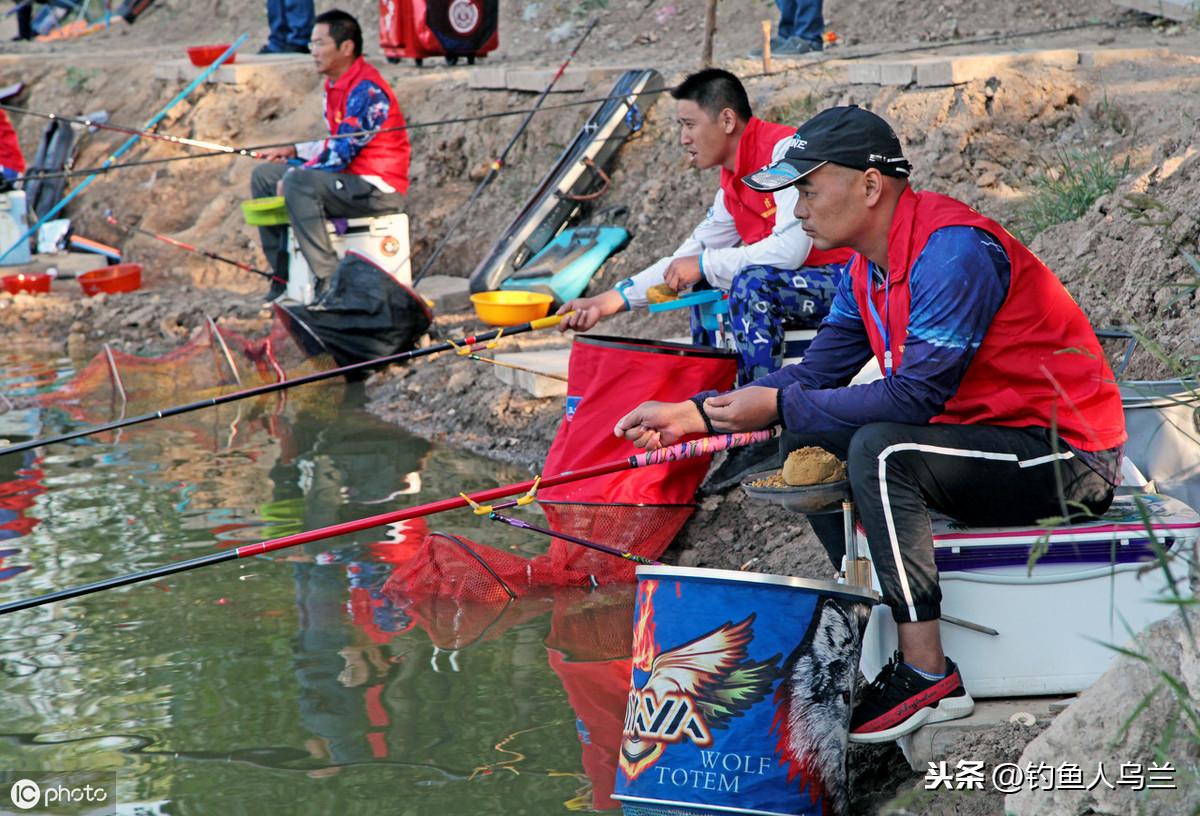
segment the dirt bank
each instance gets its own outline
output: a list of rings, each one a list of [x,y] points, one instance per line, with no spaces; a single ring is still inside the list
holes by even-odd
[[[1200,347],[1200,316],[1193,284],[1200,272],[1187,258],[1200,256],[1200,205],[1196,200],[1200,68],[1193,28],[1151,23],[1102,0],[1065,5],[1047,0],[949,0],[929,5],[907,0],[881,5],[830,0],[826,20],[844,44],[829,57],[898,50],[971,36],[1101,25],[1026,37],[1005,45],[959,46],[953,50],[1103,46],[1168,47],[1171,53],[1092,69],[1028,68],[948,88],[887,88],[848,84],[836,63],[818,62],[746,81],[757,113],[764,118],[797,123],[828,104],[860,103],[889,117],[907,146],[917,185],[956,196],[1015,228],[1028,230],[1026,208],[1046,173],[1063,175],[1062,162],[1090,155],[1119,177],[1115,187],[1081,214],[1038,234],[1032,242],[1097,324],[1132,324],[1168,352],[1187,357]],[[0,297],[0,327],[11,342],[49,344],[83,360],[107,341],[132,352],[163,353],[194,333],[209,315],[245,333],[264,332],[269,318],[255,302],[264,285],[252,276],[147,239],[126,237],[103,222],[106,209],[177,238],[261,267],[255,232],[243,224],[237,203],[246,195],[252,163],[236,157],[146,165],[104,175],[68,210],[80,233],[121,246],[128,258],[146,265],[147,288],[134,295],[83,300],[70,281],[59,281],[51,298]],[[154,62],[182,55],[182,46],[251,33],[251,50],[266,37],[259,0],[160,0],[139,24],[63,45],[0,45],[0,84],[27,82],[26,108],[75,114],[106,108],[113,122],[140,125],[179,88],[154,76]],[[480,167],[504,147],[520,118],[472,120],[480,114],[525,109],[534,94],[470,90],[467,67],[385,66],[413,128],[412,238],[418,267],[477,183]],[[476,362],[426,358],[380,374],[369,387],[379,414],[431,438],[536,468],[543,460],[563,409],[559,400],[536,400],[502,385]],[[538,0],[502,4],[502,46],[490,63],[557,66],[591,12],[603,20],[578,59],[580,64],[657,67],[669,84],[694,67],[702,38],[699,0],[602,0],[579,4]],[[623,206],[634,240],[604,268],[594,287],[606,287],[672,250],[708,207],[716,177],[688,170],[677,146],[670,99],[662,99],[648,114],[643,131],[622,148],[605,205]],[[831,570],[803,517],[750,504],[737,492],[705,499],[668,558],[679,563],[826,578]],[[172,110],[160,128],[167,133],[240,145],[272,143],[321,133],[317,77],[300,66],[241,86],[207,85]],[[587,105],[544,112],[432,271],[466,276],[591,110]],[[719,63],[749,77],[762,67],[742,57],[758,41],[758,20],[776,17],[770,0],[722,0],[716,54]],[[862,811],[871,812],[914,780],[891,748],[856,751],[851,761],[863,782]],[[607,334],[662,337],[684,334],[685,319],[623,314],[603,326]],[[1002,802],[944,797],[896,812],[1000,814]],[[98,132],[84,138],[76,166],[98,165],[125,137]],[[566,345],[566,338],[548,331],[505,342],[502,352]],[[439,314],[436,327],[453,338],[478,328],[471,314]],[[1000,762],[1012,744],[960,746],[962,757]],[[1162,377],[1170,369],[1149,353],[1134,357],[1133,376]],[[144,141],[125,158],[152,159],[178,155],[176,146]],[[15,117],[23,147],[31,155],[45,121]],[[604,95],[608,80],[574,94],[555,94],[553,103]],[[343,7],[374,20],[374,0],[354,0]],[[448,118],[464,121],[430,128],[418,125]]]

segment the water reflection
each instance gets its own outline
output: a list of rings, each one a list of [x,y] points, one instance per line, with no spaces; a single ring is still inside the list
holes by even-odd
[[[106,769],[119,772],[122,812],[345,812],[463,816],[608,810],[629,670],[632,588],[536,595],[505,604],[459,607],[433,601],[388,600],[379,590],[395,566],[409,559],[432,528],[530,554],[546,543],[461,511],[360,533],[0,618],[0,761],[19,769]],[[15,599],[241,544],[529,478],[524,471],[431,445],[363,412],[360,391],[307,385],[302,393],[231,405],[0,461],[0,600]],[[0,435],[14,441],[72,428],[72,417],[43,407],[0,414]],[[63,378],[62,364],[39,364],[38,388]]]

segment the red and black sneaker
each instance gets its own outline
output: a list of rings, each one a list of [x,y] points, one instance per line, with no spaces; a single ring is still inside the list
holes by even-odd
[[[969,716],[973,711],[974,703],[964,686],[957,666],[947,658],[945,678],[932,680],[927,679],[904,663],[902,654],[897,651],[875,680],[863,690],[850,718],[850,742],[877,743],[892,741],[915,730],[924,725]]]

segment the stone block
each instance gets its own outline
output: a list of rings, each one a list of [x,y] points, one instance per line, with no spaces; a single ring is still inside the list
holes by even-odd
[[[537,372],[566,378],[567,374],[570,354],[570,349],[554,349],[550,350],[513,353],[497,353],[494,358],[499,362],[520,366],[531,371],[520,371],[500,366],[490,366],[498,380],[514,387],[520,388],[536,398],[549,398],[566,396],[567,386],[565,381],[553,377],[541,376]]]
[[[1079,50],[1079,64],[1084,67],[1091,68],[1101,68],[1124,62],[1139,62],[1148,60],[1161,59],[1169,56],[1170,50],[1165,47],[1152,47],[1148,48],[1120,48]]]
[[[295,70],[299,67],[311,69],[312,62],[311,58],[300,54],[249,54],[244,56],[239,53],[236,63],[223,65],[206,78],[207,83],[228,84],[243,84],[249,81],[252,77],[271,72]],[[206,69],[193,66],[187,58],[156,63],[154,69],[155,77],[160,79],[189,82],[195,79]]]
[[[979,79],[984,79],[997,74],[1026,67],[1047,67],[1074,68],[1079,63],[1079,52],[1072,49],[1028,51],[948,57],[943,59],[934,59],[917,64],[917,84],[923,87],[934,87],[960,84]]]
[[[1188,22],[1194,20],[1200,12],[1200,2],[1182,2],[1178,0],[1115,0],[1115,4],[1121,7],[1139,11],[1156,16],[1180,22]]]
[[[472,308],[469,298],[469,286],[468,279],[464,278],[441,275],[431,275],[420,280],[415,288],[418,293],[428,301],[432,301],[434,310],[439,314],[446,314],[470,310]]]
[[[1059,697],[1018,698],[977,700],[975,710],[969,717],[925,726],[897,740],[898,745],[914,771],[923,772],[927,770],[930,762],[936,762],[945,758],[946,752],[955,742],[959,736],[974,732],[982,732],[1014,722],[1028,722],[1029,715],[1037,722],[1049,722],[1055,715],[1050,708],[1065,698]]]
[[[881,64],[877,62],[865,61],[863,62],[851,62],[847,67],[848,82],[852,84],[880,84],[881,68]]]

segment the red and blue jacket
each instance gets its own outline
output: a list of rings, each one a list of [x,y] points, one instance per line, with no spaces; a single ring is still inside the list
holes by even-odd
[[[753,383],[780,389],[781,421],[792,430],[817,433],[855,428],[873,422],[972,424],[1053,428],[1071,447],[1084,452],[1112,451],[1127,439],[1119,392],[1097,338],[1083,312],[1046,265],[1002,227],[959,201],[933,193],[907,190],[898,203],[889,233],[887,275],[861,255],[854,256],[829,314],[801,364],[784,368]],[[863,363],[874,355],[885,378],[858,386],[846,386]]]
[[[408,190],[411,148],[400,107],[390,87],[377,70],[360,56],[336,82],[325,82],[325,115],[330,132],[334,135],[380,130],[387,131],[367,135],[325,140],[318,155],[306,162],[305,167],[380,179],[398,193],[404,194]]]

